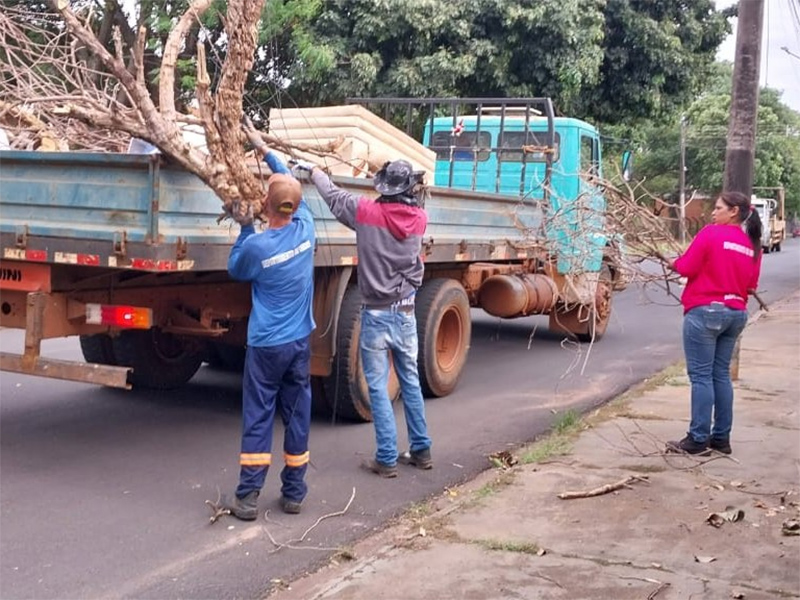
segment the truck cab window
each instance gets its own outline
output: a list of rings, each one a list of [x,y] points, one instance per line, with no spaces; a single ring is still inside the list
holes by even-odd
[[[588,173],[594,175],[598,174],[598,152],[596,139],[587,135],[581,134],[580,141],[580,169],[582,173]]]
[[[498,157],[501,162],[515,162],[522,163],[524,154],[526,162],[545,162],[546,156],[544,152],[530,152],[524,153],[522,149],[525,146],[543,148],[547,146],[546,134],[543,132],[536,132],[528,131],[526,137],[526,132],[511,132],[507,131],[500,134],[500,139]],[[554,153],[553,162],[557,162],[559,157],[560,136],[557,131],[554,136]]]
[[[448,131],[438,131],[433,134],[431,149],[436,152],[437,160],[450,160],[452,145],[452,157],[454,161],[467,161],[472,162],[476,160],[480,162],[487,161],[490,155],[491,141],[491,133],[486,131],[476,132],[464,131],[458,136],[454,136]]]

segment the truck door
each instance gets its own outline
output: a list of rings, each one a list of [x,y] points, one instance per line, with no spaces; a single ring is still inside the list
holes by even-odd
[[[605,208],[605,200],[595,180],[602,176],[599,138],[595,132],[580,130],[579,137],[580,158],[579,163],[580,171],[578,175],[579,183],[578,187],[579,193],[576,203],[576,239],[581,240],[576,246],[577,256],[573,257],[573,267],[581,271],[595,272],[600,269],[606,238],[604,230],[605,220],[603,215]]]

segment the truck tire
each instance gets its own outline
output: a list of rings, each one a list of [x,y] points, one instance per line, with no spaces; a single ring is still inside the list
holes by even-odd
[[[190,343],[180,338],[155,328],[147,330],[129,330],[121,332],[119,336],[113,339],[113,351],[120,365],[132,367],[133,371],[129,376],[131,384],[136,387],[164,390],[177,388],[189,381],[199,369],[203,361],[202,353]]]
[[[106,334],[97,334],[93,335],[83,335],[79,336],[80,345],[82,353],[86,362],[91,363],[110,365],[116,366],[118,363],[114,354],[112,340],[110,336]]]
[[[567,333],[581,342],[587,343],[601,340],[607,329],[612,310],[612,282],[610,268],[603,264],[595,296],[595,304],[590,307],[581,305],[572,307],[568,310],[554,310],[549,317],[549,327],[550,331],[561,333]]]
[[[362,369],[359,348],[359,340],[361,325],[361,312],[362,298],[356,285],[350,285],[345,293],[340,309],[337,330],[336,353],[331,374],[324,379],[324,390],[327,404],[335,415],[344,419],[365,422],[372,421],[372,415],[368,388]],[[389,398],[394,402],[398,399],[400,390],[396,374],[390,360],[390,369],[388,387]]]
[[[416,296],[416,314],[419,345],[418,367],[421,386],[424,396],[443,397],[454,390],[467,359],[471,340],[471,323],[469,299],[463,286],[455,279],[437,278],[425,281]]]
[[[243,372],[245,363],[246,351],[246,347],[217,342],[213,342],[209,344],[208,362],[210,367],[217,370],[235,372]]]

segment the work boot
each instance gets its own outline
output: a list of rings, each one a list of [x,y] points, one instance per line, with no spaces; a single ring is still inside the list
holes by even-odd
[[[682,453],[693,454],[691,455],[706,453],[708,452],[708,443],[697,443],[688,433],[681,441],[667,441],[666,446],[667,452]]]
[[[362,461],[361,467],[384,478],[393,478],[397,477],[397,470],[396,465],[388,465],[378,462],[375,458]]]
[[[409,450],[398,455],[398,462],[416,467],[423,470],[427,470],[432,469],[433,466],[430,448],[425,448],[425,449],[414,451]]]
[[[233,516],[241,520],[248,521],[252,521],[256,519],[258,515],[258,510],[257,506],[259,491],[253,490],[241,499],[235,495],[232,502],[226,502],[228,508]]]
[[[714,450],[723,454],[728,455],[732,453],[732,449],[730,444],[729,439],[721,439],[712,437],[709,442],[709,447]]]
[[[284,496],[281,496],[280,501],[280,505],[284,513],[291,514],[299,514],[302,508],[301,506],[301,502],[292,501]]]

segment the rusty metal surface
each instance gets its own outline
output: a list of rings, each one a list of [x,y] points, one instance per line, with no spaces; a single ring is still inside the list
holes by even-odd
[[[333,358],[336,352],[337,331],[339,314],[342,300],[353,272],[353,267],[346,267],[339,269],[315,269],[315,292],[313,302],[313,313],[317,327],[311,335],[311,370],[313,375],[327,376],[331,374]]]
[[[485,280],[481,285],[478,296],[479,306],[491,315],[506,318],[512,318],[529,315],[549,313],[553,308],[558,298],[558,292],[555,282],[546,275],[529,273],[513,275],[495,275]]]
[[[28,292],[40,291],[47,292],[51,291],[51,265],[17,261],[6,261],[0,260],[0,289],[4,292],[8,290]]]
[[[0,351],[0,370],[38,376],[81,382],[98,384],[116,388],[131,389],[126,379],[131,368],[88,363],[73,362],[39,357],[35,357],[32,361],[26,360],[24,356]]]

